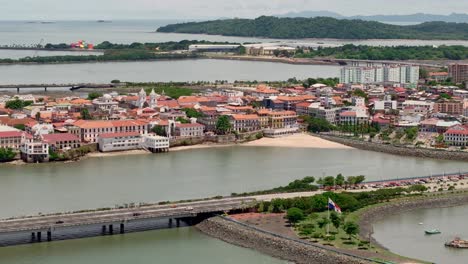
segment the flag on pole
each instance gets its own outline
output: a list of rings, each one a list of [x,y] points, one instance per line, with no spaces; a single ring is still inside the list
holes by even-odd
[[[328,199],[328,208],[331,210],[333,210],[338,213],[341,213],[341,208],[336,204],[329,198]]]

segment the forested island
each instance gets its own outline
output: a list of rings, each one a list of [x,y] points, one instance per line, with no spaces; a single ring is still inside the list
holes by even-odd
[[[305,18],[281,18],[264,16],[254,19],[230,19],[173,24],[158,28],[156,32],[203,34],[233,36],[256,37],[287,39],[316,38],[357,39],[468,39],[468,23],[427,22],[422,24],[405,26],[393,25],[372,21],[338,19],[327,17]]]

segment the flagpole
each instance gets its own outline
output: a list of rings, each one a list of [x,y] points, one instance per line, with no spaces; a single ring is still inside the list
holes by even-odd
[[[329,232],[330,218],[330,207],[329,209],[330,205],[328,201],[327,208],[328,215],[327,230],[327,237],[329,236]]]

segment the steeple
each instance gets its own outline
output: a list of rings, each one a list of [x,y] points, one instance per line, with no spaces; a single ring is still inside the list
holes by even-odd
[[[139,97],[137,104],[138,109],[139,108],[143,108],[144,104],[146,101],[146,97],[147,95],[143,88],[142,88],[140,92],[139,93],[138,97]]]
[[[151,108],[155,108],[157,105],[157,95],[154,90],[154,88],[153,88],[150,94],[150,98],[149,107]]]

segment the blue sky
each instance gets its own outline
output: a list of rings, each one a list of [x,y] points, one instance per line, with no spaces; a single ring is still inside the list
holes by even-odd
[[[228,0],[101,0],[0,0],[0,20],[13,20],[42,19],[46,20],[87,19],[144,19],[193,18],[228,17],[253,17],[264,15],[279,14],[293,11],[316,10],[325,10],[337,12],[344,15],[373,14],[404,14],[422,12],[426,13],[447,14],[454,12],[461,13],[468,13],[468,0],[462,0]]]

